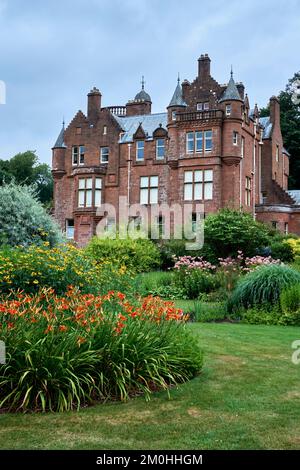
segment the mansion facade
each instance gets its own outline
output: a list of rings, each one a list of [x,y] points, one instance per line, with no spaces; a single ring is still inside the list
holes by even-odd
[[[80,246],[84,246],[95,233],[99,221],[106,219],[107,225],[118,222],[120,215],[118,211],[120,195],[126,197],[129,205],[140,204],[148,208],[153,205],[196,204],[202,202],[205,214],[215,212],[224,207],[240,208],[252,214],[256,219],[270,224],[282,231],[300,234],[300,192],[288,191],[289,155],[283,146],[280,124],[280,107],[276,97],[270,97],[270,116],[260,118],[257,105],[251,111],[248,98],[243,83],[234,82],[232,71],[228,84],[222,86],[210,74],[210,59],[206,53],[198,59],[198,74],[194,81],[178,82],[166,112],[151,114],[151,98],[145,90],[143,81],[141,91],[124,106],[101,107],[101,92],[95,87],[88,93],[87,114],[79,111],[67,127],[63,127],[53,148],[52,171],[54,179],[54,214],[62,229]],[[108,203],[117,208],[114,221],[101,207]]]

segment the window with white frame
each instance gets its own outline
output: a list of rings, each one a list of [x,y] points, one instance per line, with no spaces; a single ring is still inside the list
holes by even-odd
[[[245,139],[246,138],[242,137],[241,142],[241,156],[242,160],[244,158],[245,146]]]
[[[203,200],[211,200],[213,197],[213,170],[195,170],[193,171],[185,171],[184,178],[184,201]]]
[[[230,116],[231,114],[231,104],[226,104],[225,108],[225,112],[226,116]]]
[[[93,178],[80,178],[78,185],[78,208],[86,208],[94,206],[97,207],[101,206],[102,192],[102,178]]]
[[[194,153],[194,132],[187,132],[186,137],[186,149],[187,153]]]
[[[201,131],[196,131],[195,134],[195,140],[196,148],[196,152],[202,152],[203,150],[203,132]]]
[[[103,135],[106,135],[107,133],[107,127],[105,124],[103,127]]]
[[[165,155],[165,139],[161,138],[158,138],[156,141],[156,159],[164,159]]]
[[[203,151],[203,141],[204,143],[204,152],[208,152],[212,150],[212,130],[205,130],[207,131],[202,132],[204,131],[187,132],[186,137],[186,152],[189,153],[193,153],[195,152],[199,153]]]
[[[95,184],[94,199],[94,203],[95,207],[100,207],[102,202],[102,178],[95,178]]]
[[[84,165],[85,147],[83,146],[73,146],[72,149],[72,164],[73,166],[80,165]]]
[[[147,176],[143,177],[140,177],[140,204],[157,204],[158,202],[158,176]]]
[[[211,151],[212,149],[212,130],[206,130],[208,131],[204,131],[205,143],[205,151]]]
[[[204,102],[203,105],[203,109],[205,110],[209,110],[209,102]]]
[[[93,178],[80,178],[79,180],[78,195],[78,207],[91,207],[92,205],[92,194],[93,182]]]
[[[144,159],[144,141],[137,141],[136,144],[136,160],[139,161],[143,161]]]
[[[280,161],[279,160],[279,145],[276,145],[276,162]]]
[[[75,230],[74,223],[74,219],[66,219],[66,238],[69,239],[74,239],[74,228]]]
[[[197,103],[197,109],[196,107],[197,111],[202,111],[203,109],[203,103],[201,102],[202,103]]]
[[[247,206],[251,206],[251,177],[246,176],[245,181],[245,205]]]
[[[289,233],[289,227],[287,221],[284,225],[284,231],[286,235]]]
[[[233,131],[233,145],[237,145],[238,143],[238,133],[237,131]]]
[[[100,150],[100,159],[101,163],[108,163],[109,159],[109,147],[101,147]]]

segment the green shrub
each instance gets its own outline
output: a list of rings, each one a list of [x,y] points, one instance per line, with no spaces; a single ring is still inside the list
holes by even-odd
[[[181,269],[175,272],[174,282],[176,286],[182,289],[185,295],[189,299],[194,299],[199,298],[200,294],[212,292],[216,287],[216,277],[212,274],[208,272],[204,271],[200,269]]]
[[[210,303],[204,303],[199,300],[195,300],[195,321],[200,322],[215,322],[224,320],[227,316],[227,312],[226,305],[220,302]]]
[[[136,286],[135,288],[138,293],[142,296],[152,295],[161,297],[165,299],[175,300],[185,298],[185,294],[183,290],[175,284],[174,279],[174,273],[169,271],[168,272],[159,271],[155,272],[145,273],[138,275],[135,281]]]
[[[227,316],[227,311],[225,302],[207,302],[200,300],[179,300],[175,301],[176,307],[182,309],[184,313],[189,315],[190,320],[194,321],[203,322],[209,322],[220,321],[224,320]]]
[[[228,307],[231,311],[243,307],[248,308],[259,305],[272,304],[276,304],[279,300],[280,294],[283,289],[300,281],[300,273],[290,267],[283,265],[270,265],[256,268],[255,270],[249,273],[239,281],[229,301]]]
[[[92,239],[86,248],[86,253],[90,256],[97,262],[102,263],[105,261],[112,263],[120,267],[125,266],[129,271],[138,273],[150,271],[160,266],[160,257],[158,249],[153,242],[147,239],[140,238],[136,239],[126,238],[127,239],[115,238],[105,238],[93,237]]]
[[[18,246],[16,245],[28,246],[32,244],[40,245],[46,242],[53,246],[63,241],[62,233],[53,219],[46,211],[38,199],[34,189],[28,186],[21,186],[11,183],[11,184],[0,186],[0,245]]]
[[[281,325],[285,324],[282,321],[282,314],[278,305],[272,306],[265,305],[263,306],[255,306],[248,309],[240,309],[238,313],[235,318],[243,322],[251,324]]]
[[[255,255],[258,248],[267,245],[269,240],[267,227],[261,223],[254,220],[251,214],[228,209],[224,209],[215,214],[210,214],[205,220],[205,243],[204,248],[210,249],[212,253],[214,253],[216,258],[232,256],[236,257],[239,251],[243,252],[245,256],[251,256]]]
[[[183,239],[172,239],[170,240],[159,240],[156,242],[160,253],[161,265],[162,269],[166,269],[170,268],[174,266],[174,258],[178,258],[187,254],[186,245],[186,241]]]
[[[299,310],[300,310],[300,283],[298,283],[282,291],[280,297],[280,304],[283,312],[286,313],[295,312]]]
[[[58,294],[62,294],[67,291],[69,285],[76,286],[86,293],[102,293],[111,289],[124,290],[127,292],[130,288],[131,279],[125,270],[119,269],[108,263],[97,264],[82,250],[76,248],[70,245],[62,245],[51,249],[47,246],[35,246],[33,245],[28,248],[17,247],[13,248],[3,248],[0,252],[0,292],[8,292],[12,289],[16,290],[20,289],[26,292],[31,293],[37,292],[41,287],[53,287]]]
[[[280,304],[283,315],[282,321],[286,324],[300,326],[300,283],[298,283],[282,291],[280,298]]]
[[[153,297],[145,298],[141,304],[130,304],[124,294],[111,292],[104,296],[83,295],[76,290],[69,290],[63,298],[56,296],[51,288],[31,297],[19,293],[18,300],[0,299],[0,340],[6,341],[6,364],[0,365],[0,409],[16,410],[61,411],[76,409],[100,400],[115,399],[126,400],[132,395],[143,393],[148,399],[152,391],[166,389],[194,377],[202,369],[202,354],[197,341],[185,327],[184,319],[182,313],[174,308],[173,304]]]
[[[281,242],[277,241],[279,242],[275,242],[270,245],[271,255],[273,259],[279,259],[283,262],[291,262],[294,260],[294,256],[293,249],[291,245],[285,242]]]

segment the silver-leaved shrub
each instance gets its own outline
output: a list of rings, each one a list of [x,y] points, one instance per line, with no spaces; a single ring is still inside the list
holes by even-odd
[[[62,233],[58,226],[42,205],[37,198],[34,187],[17,185],[13,183],[0,186],[0,246],[5,245],[14,246],[18,245],[27,246],[34,244],[39,245],[48,241],[51,247],[63,241]]]

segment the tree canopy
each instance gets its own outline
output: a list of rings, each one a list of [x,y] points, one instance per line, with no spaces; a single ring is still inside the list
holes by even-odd
[[[53,181],[50,166],[44,163],[40,163],[38,157],[35,152],[30,150],[23,153],[19,153],[9,160],[0,160],[0,186],[6,183],[14,182],[21,185],[34,185],[36,189],[36,193],[39,200],[45,205],[49,205],[52,199],[53,189]]]
[[[295,92],[294,84],[300,81],[300,70],[289,80],[284,91],[280,92],[278,97],[280,104],[280,111],[281,127],[284,146],[290,154],[290,166],[289,189],[300,189],[300,99],[295,100],[297,92]],[[260,116],[269,116],[269,108],[267,107],[260,110]]]

